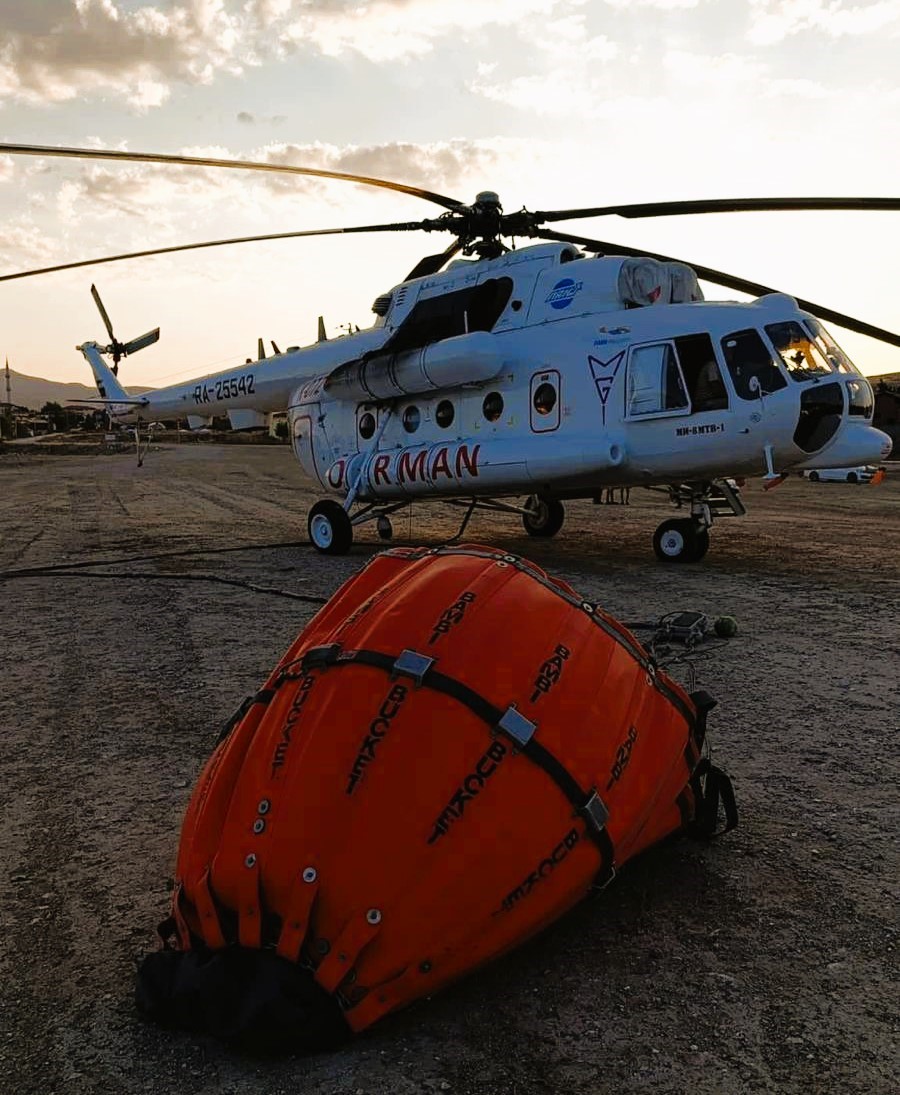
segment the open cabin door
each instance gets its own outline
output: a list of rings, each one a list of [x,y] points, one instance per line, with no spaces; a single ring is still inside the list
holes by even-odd
[[[664,470],[667,466],[684,468],[694,462],[700,469],[721,451],[720,436],[725,434],[731,398],[710,336],[704,332],[631,346],[627,362],[625,392],[625,417],[628,427],[629,449],[634,460],[655,471]]]

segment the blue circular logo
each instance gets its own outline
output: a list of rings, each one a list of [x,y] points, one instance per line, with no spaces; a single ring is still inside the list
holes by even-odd
[[[554,309],[561,310],[568,307],[582,287],[583,283],[570,278],[564,278],[555,284],[545,301]]]

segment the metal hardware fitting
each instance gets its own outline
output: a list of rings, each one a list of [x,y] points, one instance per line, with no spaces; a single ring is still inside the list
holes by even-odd
[[[497,724],[497,728],[505,734],[520,747],[524,747],[530,741],[537,729],[537,725],[524,717],[514,706],[510,706],[501,718]]]

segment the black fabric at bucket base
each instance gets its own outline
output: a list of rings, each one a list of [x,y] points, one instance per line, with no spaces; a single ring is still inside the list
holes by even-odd
[[[335,1048],[352,1034],[335,999],[316,984],[310,971],[279,957],[272,951],[245,949],[235,946],[217,952],[204,948],[188,951],[162,950],[147,956],[139,966],[136,989],[136,1006],[145,1017],[164,1026],[212,1035],[248,1051],[296,1051],[315,1052]]]

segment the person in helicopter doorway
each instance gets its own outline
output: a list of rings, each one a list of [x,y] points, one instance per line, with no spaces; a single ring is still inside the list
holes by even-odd
[[[692,403],[694,411],[701,411],[723,409],[728,407],[727,392],[717,364],[714,359],[709,359],[701,367],[697,375],[692,396]]]

